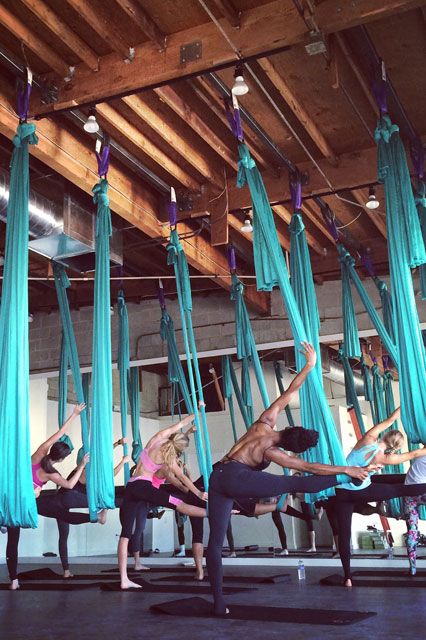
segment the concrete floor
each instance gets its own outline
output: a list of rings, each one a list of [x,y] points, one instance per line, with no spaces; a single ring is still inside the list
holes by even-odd
[[[163,593],[159,594],[106,593],[96,590],[77,592],[0,592],[0,639],[5,640],[93,640],[99,638],[117,640],[139,637],[166,640],[186,639],[191,635],[199,640],[240,640],[244,635],[251,640],[277,638],[320,640],[328,639],[362,640],[367,638],[377,640],[411,640],[424,636],[426,617],[426,595],[422,589],[368,588],[347,590],[343,588],[321,587],[318,583],[319,578],[334,572],[331,568],[308,567],[306,584],[299,584],[295,568],[283,567],[283,572],[292,573],[291,583],[259,585],[258,591],[228,596],[229,602],[270,606],[343,609],[376,611],[378,615],[356,625],[341,627],[234,621],[220,620],[179,618],[156,615],[149,612],[150,604],[177,599],[180,595]],[[272,575],[278,573],[277,567],[232,567],[225,568],[228,575]],[[72,565],[75,572],[100,571],[104,566],[98,564],[90,568],[86,565]],[[0,582],[6,581],[5,566],[0,566]],[[36,568],[35,564],[21,564],[21,570]]]

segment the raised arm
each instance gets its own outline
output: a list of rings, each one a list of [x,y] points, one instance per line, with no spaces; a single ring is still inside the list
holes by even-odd
[[[85,454],[76,469],[72,476],[68,479],[66,479],[58,472],[50,474],[46,474],[47,479],[62,487],[66,489],[73,489],[76,484],[80,478],[89,460],[89,454]]]
[[[193,421],[195,416],[194,414],[191,414],[184,418],[177,423],[160,431],[151,438],[147,444],[146,448],[150,448],[152,446],[157,446],[169,438],[169,437],[185,427]]]
[[[421,457],[426,456],[426,447],[422,447],[424,448],[413,450],[413,451],[400,454],[392,454],[384,455],[385,465],[393,464],[392,465],[403,463]]]
[[[119,446],[129,442],[129,438],[127,437],[123,437],[113,443],[113,449],[114,449]]]
[[[382,465],[370,465],[367,467],[360,467],[338,466],[319,463],[309,463],[297,457],[288,455],[280,449],[275,447],[271,447],[265,451],[264,457],[276,463],[282,467],[317,475],[325,475],[346,474],[356,479],[363,480],[369,475],[369,471],[375,470]]]
[[[400,407],[398,407],[387,419],[377,424],[367,431],[364,435],[358,442],[356,448],[359,448],[364,445],[376,442],[382,432],[389,428],[400,416]]]
[[[278,399],[273,402],[260,416],[259,421],[264,422],[273,428],[276,424],[279,415],[290,402],[302,385],[310,371],[315,367],[316,361],[316,353],[312,345],[303,341],[300,345],[304,348],[300,351],[306,357],[306,363],[302,370],[298,373],[289,386]]]
[[[60,439],[64,435],[71,424],[76,417],[84,410],[86,405],[83,403],[74,407],[73,411],[69,417],[66,421],[55,434],[54,434],[43,443],[38,448],[31,457],[31,462],[35,464],[39,463],[42,459],[49,451],[52,445]]]

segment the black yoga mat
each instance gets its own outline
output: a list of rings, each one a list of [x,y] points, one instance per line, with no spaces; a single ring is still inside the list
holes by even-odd
[[[223,580],[226,583],[242,583],[257,584],[278,583],[289,582],[291,578],[290,574],[280,574],[276,575],[264,577],[255,576],[257,577],[249,576],[224,576]],[[151,582],[197,582],[193,575],[172,575],[170,576],[164,576],[157,578],[153,578]],[[208,582],[208,577],[204,577],[204,582]]]
[[[355,576],[352,579],[352,585],[355,587],[366,587],[381,588],[385,587],[390,588],[420,587],[422,588],[426,587],[426,579],[412,578],[407,576],[396,579],[389,577],[387,578],[379,576],[376,578],[372,576],[368,578],[364,577],[359,578]],[[334,574],[320,580],[320,584],[324,586],[343,586],[343,576],[338,574]]]
[[[376,615],[376,612],[365,612],[340,610],[283,608],[240,605],[229,605],[229,614],[223,617],[235,620],[253,620],[265,622],[277,622],[341,626],[352,624]],[[150,606],[150,611],[173,616],[186,617],[198,617],[209,618],[214,617],[212,611],[212,603],[200,598],[193,598],[167,602]]]
[[[80,583],[72,581],[52,582],[48,582],[43,580],[39,582],[24,582],[20,587],[19,591],[74,591],[91,589],[100,587],[98,582],[84,583]],[[0,590],[9,590],[9,584],[0,584]]]
[[[19,580],[26,581],[51,581],[56,580],[64,582],[70,582],[82,580],[95,582],[109,580],[112,576],[97,573],[85,574],[73,574],[72,578],[63,579],[63,575],[48,568],[31,570],[19,573],[18,576]]]
[[[381,577],[400,578],[405,579],[409,577],[408,569],[400,569],[388,570],[384,569],[358,570],[352,573],[353,576],[372,577]],[[412,579],[416,580],[420,577],[426,579],[426,571],[418,569],[416,575]]]
[[[153,584],[140,579],[133,580],[138,584],[142,586],[142,589],[136,589],[136,588],[124,590],[121,589],[120,582],[104,582],[100,585],[102,591],[123,591],[135,593],[185,593],[210,594],[211,592],[210,587],[198,585],[194,582],[196,584],[186,586],[172,585],[163,585]],[[252,588],[242,587],[224,587],[223,592],[229,595],[244,592],[257,590]]]
[[[151,564],[150,571],[135,571],[132,566],[128,566],[127,570],[129,574],[141,575],[146,574],[157,572],[176,572],[189,573],[194,571],[195,566],[182,566],[174,565],[159,567]],[[101,573],[111,574],[115,574],[119,573],[119,568],[112,568],[108,569],[101,570]]]

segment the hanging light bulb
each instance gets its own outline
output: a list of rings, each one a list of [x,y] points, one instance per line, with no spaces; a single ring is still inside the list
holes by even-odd
[[[251,233],[253,230],[253,226],[252,226],[250,217],[247,215],[245,218],[244,223],[241,227],[241,231],[244,233]]]
[[[113,316],[114,314],[114,308],[111,304],[110,309],[110,315]]]
[[[93,108],[89,110],[89,115],[87,120],[83,127],[84,131],[88,133],[97,133],[99,130],[99,125],[96,119],[96,113],[94,108]]]
[[[369,189],[369,194],[368,199],[365,205],[368,208],[372,210],[376,209],[379,207],[380,203],[377,199],[375,193],[375,189],[372,185]]]
[[[28,322],[31,323],[33,322],[34,318],[33,314],[31,313],[29,313],[28,318]]]
[[[247,94],[249,90],[249,88],[244,79],[243,72],[243,65],[241,64],[235,68],[234,77],[235,78],[233,87],[232,88],[232,94],[237,96],[241,96]]]

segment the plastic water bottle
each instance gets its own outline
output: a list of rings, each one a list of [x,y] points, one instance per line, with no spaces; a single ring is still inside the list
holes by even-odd
[[[298,572],[298,579],[301,580],[305,580],[306,576],[305,570],[305,566],[303,560],[300,560],[299,559],[297,568]]]

